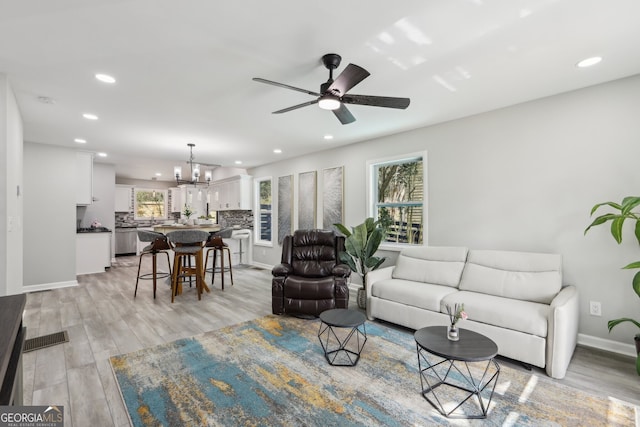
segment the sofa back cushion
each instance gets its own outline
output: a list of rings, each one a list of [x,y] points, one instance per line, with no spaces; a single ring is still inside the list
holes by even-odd
[[[476,292],[508,298],[549,304],[561,289],[562,283],[562,276],[561,272],[562,262],[561,255],[557,254],[529,253],[521,252],[486,250],[470,250],[460,284],[460,290]]]
[[[433,247],[423,246],[404,249],[399,256],[392,274],[392,278],[434,284],[454,287],[458,287],[469,249],[461,247]]]

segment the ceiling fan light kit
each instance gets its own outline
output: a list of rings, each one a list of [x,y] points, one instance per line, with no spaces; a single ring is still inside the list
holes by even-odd
[[[354,64],[350,64],[333,80],[333,70],[339,67],[341,60],[340,55],[331,53],[323,56],[322,61],[324,65],[329,71],[329,79],[320,85],[320,92],[316,92],[257,77],[252,80],[304,93],[317,97],[314,100],[272,112],[275,114],[280,114],[311,105],[316,104],[322,109],[331,110],[342,124],[354,123],[355,118],[344,104],[352,104],[401,109],[406,109],[410,103],[410,98],[385,97],[364,95],[347,95],[348,91],[370,75],[365,69]]]

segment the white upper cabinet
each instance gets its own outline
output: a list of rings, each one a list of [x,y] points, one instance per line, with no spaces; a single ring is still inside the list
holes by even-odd
[[[210,192],[210,209],[222,211],[229,210],[251,210],[251,187],[252,177],[248,175],[239,175],[233,177],[217,181],[211,184]]]
[[[133,187],[129,186],[123,186],[117,185],[115,191],[115,212],[133,212]]]
[[[169,189],[171,200],[170,212],[181,212],[183,208],[184,202],[183,203],[184,196],[183,198],[184,189],[177,187],[173,187]]]
[[[77,205],[90,205],[93,201],[93,154],[86,152],[77,152],[76,167],[76,201]]]

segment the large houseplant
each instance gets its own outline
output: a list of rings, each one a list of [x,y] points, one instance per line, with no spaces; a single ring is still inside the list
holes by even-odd
[[[635,236],[640,246],[640,212],[634,212],[633,210],[640,206],[640,197],[625,197],[620,204],[613,202],[607,202],[596,204],[591,211],[592,216],[601,206],[608,206],[613,209],[616,213],[607,213],[596,218],[593,221],[585,230],[585,235],[590,228],[611,221],[611,234],[619,245],[622,241],[622,230],[624,222],[628,219],[635,222]],[[608,321],[608,326],[609,332],[617,325],[627,322],[635,324],[640,329],[640,322],[630,318],[620,318]],[[636,365],[636,371],[640,376],[640,332],[635,335],[635,343],[637,352]],[[640,297],[640,271],[634,275],[632,282],[633,289],[637,296]],[[625,266],[624,269],[636,269],[640,268],[640,261],[636,261]]]
[[[342,224],[333,224],[337,229],[345,235],[345,251],[339,254],[340,261],[348,265],[352,271],[358,274],[362,280],[362,286],[358,291],[357,301],[360,308],[366,308],[366,275],[368,272],[379,268],[386,259],[385,257],[377,257],[375,254],[386,233],[380,222],[369,217],[361,224],[354,227],[350,230]]]

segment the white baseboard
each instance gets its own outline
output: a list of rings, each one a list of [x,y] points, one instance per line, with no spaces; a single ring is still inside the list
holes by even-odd
[[[253,266],[264,269],[268,270],[272,270],[274,266],[269,264],[260,263],[260,262],[253,261],[251,264]]]
[[[61,282],[48,283],[32,285],[23,285],[22,289],[23,293],[43,291],[48,290],[62,288],[70,287],[74,287],[78,286],[78,282],[75,280],[71,281]]]
[[[632,357],[636,357],[635,345],[631,344],[627,344],[616,341],[583,334],[578,334],[578,344],[599,349]]]

